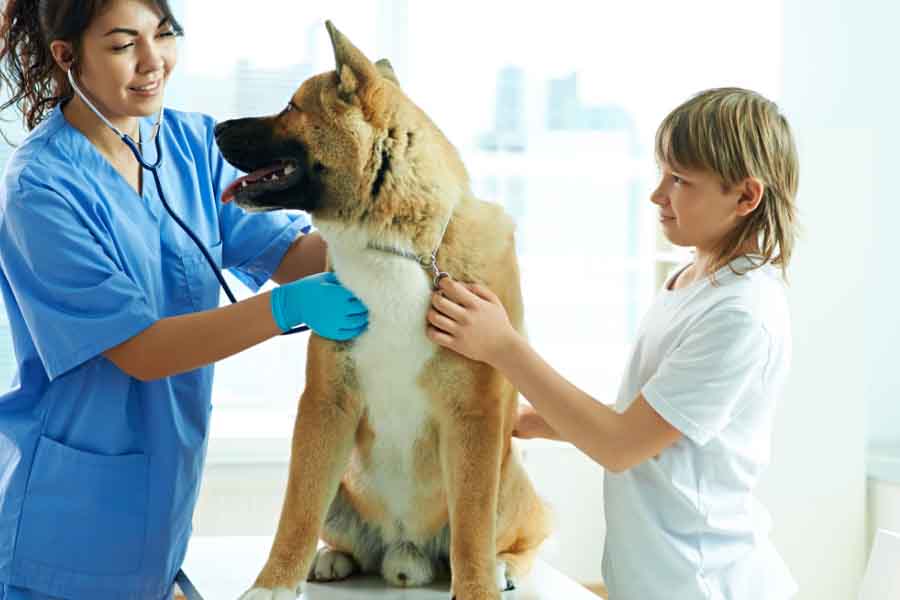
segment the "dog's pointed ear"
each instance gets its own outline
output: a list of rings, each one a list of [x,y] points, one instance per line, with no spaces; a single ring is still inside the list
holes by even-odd
[[[391,63],[387,58],[383,58],[375,62],[376,68],[383,77],[391,81],[399,87],[400,87],[400,83]]]
[[[339,94],[344,101],[352,102],[352,97],[356,95],[365,87],[379,78],[380,73],[373,63],[344,36],[330,21],[326,21],[326,27],[329,33],[335,57],[336,67],[336,72],[339,78]]]

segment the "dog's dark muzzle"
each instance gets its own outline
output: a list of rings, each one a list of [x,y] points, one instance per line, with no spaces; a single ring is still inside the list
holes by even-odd
[[[221,122],[214,129],[216,141],[223,156],[228,162],[248,175],[239,179],[229,188],[227,195],[243,208],[256,211],[287,209],[297,209],[312,212],[318,208],[322,197],[322,187],[319,177],[320,171],[309,167],[309,155],[304,145],[297,140],[274,135],[274,118],[245,118]]]

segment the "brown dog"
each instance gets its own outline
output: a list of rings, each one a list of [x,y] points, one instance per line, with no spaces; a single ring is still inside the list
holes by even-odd
[[[437,263],[457,279],[486,284],[499,295],[514,325],[521,330],[523,315],[512,223],[500,207],[477,200],[471,193],[467,173],[455,149],[426,115],[404,95],[387,61],[374,65],[328,22],[338,68],[305,81],[284,111],[274,117],[228,121],[217,127],[216,138],[226,159],[251,174],[236,181],[224,196],[251,210],[306,209],[328,244],[329,261],[339,278],[370,308],[369,330],[352,342],[340,343],[310,336],[306,386],[301,398],[294,431],[289,481],[275,541],[268,560],[245,600],[294,598],[302,580],[339,580],[356,571],[378,572],[396,586],[423,586],[450,566],[452,593],[458,600],[496,599],[529,569],[538,548],[549,532],[547,514],[510,444],[518,392],[496,370],[433,345],[424,334],[432,286],[431,253],[437,248]],[[315,553],[320,534],[329,547]]]

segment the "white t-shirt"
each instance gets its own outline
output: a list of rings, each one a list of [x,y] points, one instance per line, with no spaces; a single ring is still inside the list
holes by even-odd
[[[622,413],[640,393],[663,418],[684,434],[680,440],[651,459],[620,474],[606,472],[604,493],[607,534],[602,569],[611,600],[784,600],[796,594],[797,585],[769,539],[770,517],[751,493],[768,460],[775,405],[789,369],[791,346],[789,311],[779,269],[768,265],[737,276],[727,266],[716,273],[717,287],[706,277],[683,288],[670,290],[671,277],[645,317],[616,402],[616,410]],[[739,271],[748,269],[749,259],[742,257],[731,263]]]

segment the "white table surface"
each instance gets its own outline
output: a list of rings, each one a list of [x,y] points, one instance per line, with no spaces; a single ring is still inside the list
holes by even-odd
[[[195,537],[191,540],[183,569],[205,600],[235,600],[251,586],[268,555],[273,537],[266,536],[254,537],[229,536],[225,537]],[[389,587],[379,578],[368,576],[355,576],[345,581],[325,584],[308,584],[301,600],[449,600],[449,584],[438,584],[416,589],[400,589]],[[517,583],[517,589],[503,594],[503,600],[598,600],[596,596],[538,558],[528,578]]]

